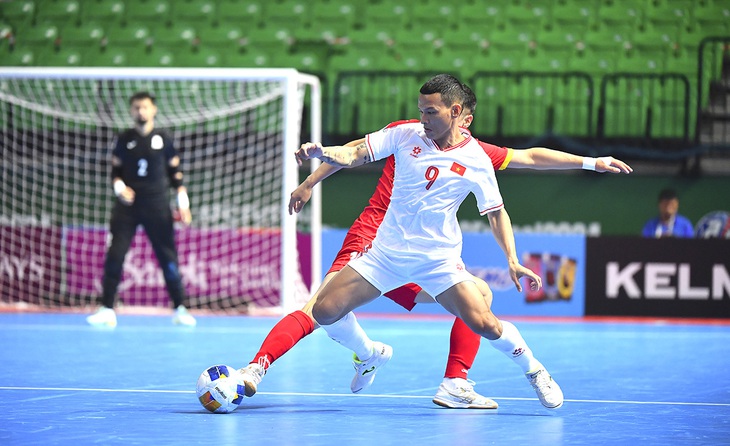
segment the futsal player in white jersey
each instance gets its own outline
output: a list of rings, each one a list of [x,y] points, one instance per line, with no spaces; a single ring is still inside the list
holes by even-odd
[[[558,409],[563,403],[563,393],[545,368],[535,357],[514,325],[496,318],[460,259],[462,239],[456,215],[459,206],[471,192],[476,196],[480,214],[488,217],[494,236],[506,256],[510,275],[518,290],[522,290],[519,278],[526,277],[532,289],[541,288],[541,277],[519,263],[510,220],[503,203],[489,156],[467,131],[458,126],[466,94],[465,86],[452,75],[437,75],[421,87],[418,104],[421,115],[420,123],[405,123],[389,126],[378,132],[367,135],[363,143],[353,146],[322,147],[319,143],[304,143],[296,153],[298,160],[316,158],[333,165],[352,167],[395,155],[395,178],[390,206],[371,246],[362,256],[351,261],[322,289],[312,310],[313,318],[335,339],[341,334],[337,323],[344,315],[389,290],[410,282],[417,283],[448,311],[464,320],[469,328],[484,337],[521,367],[545,407]]]

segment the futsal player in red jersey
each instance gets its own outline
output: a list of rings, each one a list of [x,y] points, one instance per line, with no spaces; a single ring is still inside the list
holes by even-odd
[[[395,164],[394,157],[389,156],[375,190],[367,205],[351,226],[335,259],[318,290],[303,308],[287,315],[274,326],[249,365],[241,369],[246,387],[246,396],[253,396],[262,378],[271,364],[289,350],[300,340],[314,331],[317,327],[312,316],[312,308],[319,292],[351,259],[360,255],[371,243],[388,207],[392,190]],[[444,377],[433,400],[435,404],[449,408],[496,409],[498,403],[475,392],[471,381],[467,380],[467,375],[473,363],[482,338],[468,328],[461,319],[455,318],[450,337],[450,350]],[[633,170],[625,163],[612,157],[588,158],[540,147],[517,150],[479,142],[491,159],[495,171],[507,168],[529,168],[539,170],[559,169],[564,170],[581,168],[598,172],[629,173]],[[353,361],[356,373],[351,383],[351,391],[356,393],[372,385],[377,369],[388,362],[392,354],[392,348],[384,343],[370,340],[351,312],[338,322],[343,337],[334,340],[355,352]],[[291,193],[289,212],[299,212],[310,198],[314,186],[341,168],[324,163]],[[384,294],[389,298],[409,311],[418,303],[434,303],[433,299],[417,285],[409,284]],[[477,101],[474,96],[473,102],[465,101],[462,127],[467,128],[473,120],[472,112]],[[476,276],[474,280],[491,307],[492,294],[487,284]],[[362,139],[346,144],[352,147],[362,143]]]

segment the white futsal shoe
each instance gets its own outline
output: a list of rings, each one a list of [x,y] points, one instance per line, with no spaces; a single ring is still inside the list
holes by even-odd
[[[252,397],[257,391],[257,387],[266,373],[266,371],[259,363],[252,363],[247,366],[239,370],[245,389],[245,397]]]
[[[185,326],[190,327],[195,327],[197,323],[195,318],[188,312],[187,308],[181,305],[176,308],[173,318],[173,324]]]
[[[544,367],[542,367],[535,371],[526,373],[526,377],[535,391],[542,405],[549,409],[557,409],[563,405],[564,397],[561,389]]]
[[[357,393],[367,388],[373,383],[377,369],[383,366],[391,359],[393,351],[392,347],[386,344],[379,342],[373,342],[373,355],[366,360],[361,361],[353,354],[353,363],[356,373],[351,383],[351,392]]]
[[[497,409],[498,405],[496,402],[475,392],[473,386],[475,382],[461,378],[444,378],[438,389],[438,390],[432,401],[437,405],[448,408],[457,409]]]
[[[111,308],[106,307],[102,307],[94,313],[86,318],[87,323],[94,327],[98,327],[113,328],[117,326],[117,321],[115,311]]]

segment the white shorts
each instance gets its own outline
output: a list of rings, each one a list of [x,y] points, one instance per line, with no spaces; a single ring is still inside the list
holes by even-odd
[[[466,269],[460,257],[450,258],[434,258],[418,254],[390,254],[379,248],[376,243],[359,257],[350,261],[348,265],[374,286],[382,293],[392,290],[408,283],[414,283],[418,285],[434,298],[456,284],[466,281],[474,281],[473,277]]]

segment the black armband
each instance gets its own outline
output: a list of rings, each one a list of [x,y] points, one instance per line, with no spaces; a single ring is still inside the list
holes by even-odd
[[[111,175],[112,181],[116,178],[122,178],[122,174],[123,170],[121,166],[121,165],[117,166],[112,166],[111,171]]]
[[[176,189],[183,185],[183,174],[178,165],[174,167],[168,165],[168,175],[171,187]]]

